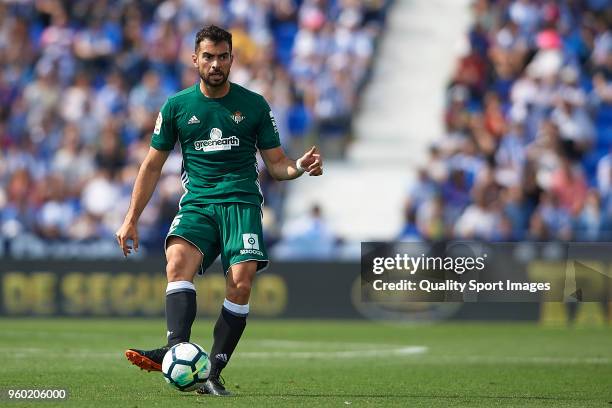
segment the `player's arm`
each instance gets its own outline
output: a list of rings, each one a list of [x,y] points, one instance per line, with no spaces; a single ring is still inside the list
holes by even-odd
[[[277,180],[291,180],[297,178],[305,172],[312,176],[320,176],[323,172],[322,166],[323,160],[315,145],[298,160],[292,160],[286,156],[282,147],[277,147],[269,149],[264,149],[260,150],[261,155],[271,176]]]
[[[128,212],[122,225],[116,233],[117,240],[125,256],[131,253],[131,249],[138,250],[138,238],[137,223],[140,216],[150,199],[154,191],[161,174],[162,168],[171,151],[158,150],[150,146],[149,151],[144,161],[140,167],[135,183]],[[132,240],[133,244],[133,248],[128,244],[128,240]]]
[[[277,126],[272,112],[267,102],[262,97],[260,103],[263,108],[257,130],[257,146],[269,172],[272,177],[277,180],[292,180],[307,172],[312,176],[317,176],[322,175],[322,158],[315,145],[300,158],[296,160],[289,159],[280,145],[280,139]]]

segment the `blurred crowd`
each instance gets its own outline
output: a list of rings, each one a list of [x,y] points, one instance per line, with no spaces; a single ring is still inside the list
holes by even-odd
[[[204,24],[217,24],[232,31],[235,58],[230,79],[264,95],[273,109],[285,147],[295,155],[314,137],[324,144],[342,146],[348,136],[359,90],[367,80],[377,37],[381,32],[389,0],[81,0],[77,2],[54,0],[10,0],[0,2],[0,229],[0,237],[9,240],[27,233],[50,241],[113,239],[127,208],[138,167],[147,151],[157,112],[168,96],[200,80],[191,64],[195,34]],[[181,154],[175,150],[166,165],[157,190],[140,220],[141,243],[159,250],[183,189],[179,181]],[[261,172],[261,182],[266,198],[266,226],[271,240],[281,239],[283,185],[272,181],[265,170]]]
[[[429,240],[452,238],[496,241],[541,240],[570,240],[591,241],[612,240],[612,8],[608,0],[474,0],[471,5],[473,20],[467,36],[469,49],[459,60],[448,90],[444,121],[446,134],[429,148],[427,167],[419,170],[417,180],[408,190],[402,239]]]

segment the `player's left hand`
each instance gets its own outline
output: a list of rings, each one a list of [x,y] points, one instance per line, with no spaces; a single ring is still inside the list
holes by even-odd
[[[323,174],[323,159],[316,146],[314,146],[308,151],[299,159],[301,167],[311,176],[319,176]]]

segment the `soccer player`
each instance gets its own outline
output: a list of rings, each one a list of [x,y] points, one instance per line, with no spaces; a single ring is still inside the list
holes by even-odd
[[[296,161],[288,158],[280,146],[278,130],[269,106],[263,97],[227,80],[233,60],[231,33],[212,25],[197,32],[192,59],[201,79],[199,83],[170,97],[162,107],[156,122],[149,151],[139,170],[126,217],[115,236],[125,256],[138,249],[137,221],[156,187],[163,165],[177,141],[181,144],[183,161],[181,179],[185,192],[179,202],[179,210],[170,227],[165,243],[167,284],[166,297],[167,345],[153,350],[128,349],[125,356],[134,364],[149,371],[160,371],[164,354],[172,345],[188,341],[196,313],[196,292],[193,282],[196,272],[204,273],[220,253],[226,280],[226,296],[213,332],[214,340],[211,352],[211,374],[199,392],[222,396],[229,395],[219,374],[227,364],[244,330],[249,310],[249,300],[252,283],[257,272],[266,268],[269,262],[262,236],[261,209],[263,198],[258,182],[258,169],[255,153],[259,150],[269,172],[276,180],[292,180],[306,172],[312,176],[323,175],[322,159],[315,146]]]

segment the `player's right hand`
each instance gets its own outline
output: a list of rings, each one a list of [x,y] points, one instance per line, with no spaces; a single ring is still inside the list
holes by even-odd
[[[125,220],[123,224],[116,233],[116,238],[119,245],[123,252],[125,257],[126,257],[130,254],[132,250],[137,251],[139,243],[138,242],[138,233],[136,225]],[[128,245],[128,240],[132,240],[133,246]]]

